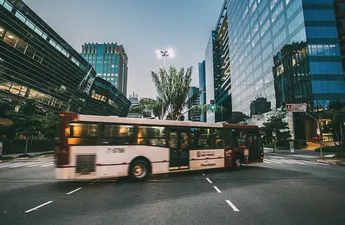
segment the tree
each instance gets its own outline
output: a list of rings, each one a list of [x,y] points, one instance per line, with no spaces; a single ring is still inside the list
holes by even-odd
[[[193,97],[188,98],[188,94],[192,80],[191,76],[192,72],[192,67],[187,68],[187,70],[181,68],[178,70],[172,66],[167,70],[163,67],[159,68],[158,73],[152,71],[151,76],[156,88],[158,97],[157,97],[155,106],[153,111],[155,115],[159,115],[160,119],[181,120],[181,116],[182,116],[186,113],[185,109],[194,102],[196,98],[198,98],[203,91],[199,92],[192,96]],[[209,110],[209,103],[204,105],[198,105],[192,107],[197,108],[201,110]],[[225,108],[218,106],[215,110],[221,110]]]
[[[343,147],[345,146],[344,142],[345,142],[344,138],[345,138],[344,130],[345,116],[345,103],[343,103],[339,101],[334,101],[336,102],[330,102],[329,107],[328,105],[328,110],[331,115],[332,121],[332,128],[334,139],[335,146],[336,145]],[[339,140],[339,144],[336,143],[336,140]]]
[[[139,104],[131,106],[130,111],[128,112],[132,113],[147,114],[152,112],[154,115],[160,119],[163,119],[164,113],[166,111],[166,107],[163,102],[162,99],[158,98],[155,100],[156,99],[147,98],[143,98],[139,100]]]
[[[263,124],[264,126],[262,129],[265,133],[264,137],[267,142],[270,142],[273,138],[273,137],[272,133],[275,132],[276,133],[276,137],[279,144],[286,144],[286,142],[291,136],[289,131],[288,130],[288,123],[284,121],[285,116],[286,118],[286,113],[275,111],[270,116],[268,120],[268,121]]]

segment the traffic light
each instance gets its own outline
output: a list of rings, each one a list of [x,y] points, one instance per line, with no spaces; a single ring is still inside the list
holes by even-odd
[[[282,112],[286,112],[287,110],[286,106],[286,102],[284,101],[285,102],[281,102],[281,110]]]
[[[210,100],[210,103],[209,108],[211,111],[215,111],[216,109],[215,101],[214,100]]]

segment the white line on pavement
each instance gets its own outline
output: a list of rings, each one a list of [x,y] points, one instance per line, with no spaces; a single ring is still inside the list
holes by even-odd
[[[215,190],[219,193],[222,193],[218,188],[217,186],[213,186]]]
[[[38,162],[36,163],[30,164],[25,167],[31,167],[40,166],[48,162]]]
[[[214,183],[208,178],[205,179],[210,183]]]
[[[233,210],[237,212],[238,211],[240,210],[229,200],[226,200],[226,201]]]
[[[281,164],[283,163],[275,160],[269,159],[270,160],[266,159],[267,163],[268,162],[279,164]]]
[[[53,202],[54,201],[49,201],[45,203],[33,208],[26,211],[24,212],[27,213],[28,213],[32,211],[37,210],[37,209],[49,204]]]
[[[265,160],[262,162],[270,164],[272,162],[270,162],[266,160]]]
[[[74,190],[67,193],[65,194],[69,195],[82,189],[81,187],[79,188],[78,188]]]
[[[40,167],[44,167],[53,166],[55,164],[53,163],[48,163],[50,164],[45,164],[40,166]]]
[[[205,173],[202,172],[201,174],[204,176],[205,176]]]

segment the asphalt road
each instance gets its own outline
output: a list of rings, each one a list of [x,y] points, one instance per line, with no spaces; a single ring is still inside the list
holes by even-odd
[[[30,160],[8,162],[0,164],[0,224],[45,224],[84,224],[194,224],[334,224],[344,224],[345,218],[344,210],[345,206],[345,167],[334,165],[326,165],[310,161],[306,158],[283,156],[266,156],[265,163],[246,166],[238,171],[227,170],[223,169],[211,171],[180,173],[153,176],[146,182],[133,182],[128,179],[81,182],[59,182],[54,180],[52,158],[45,158]]]

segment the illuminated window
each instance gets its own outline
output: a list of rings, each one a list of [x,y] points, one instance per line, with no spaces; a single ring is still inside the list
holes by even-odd
[[[103,139],[102,143],[105,144],[133,144],[134,142],[134,126],[132,125],[125,125],[109,124],[105,124],[103,127]]]
[[[25,23],[26,21],[25,15],[24,17],[18,10],[15,14],[15,16],[23,22]]]
[[[0,37],[2,37],[4,33],[4,28],[2,27],[0,27]]]
[[[139,126],[138,129],[138,135],[137,144],[146,145],[161,146],[165,146],[166,142],[165,141],[165,127],[151,126]]]
[[[4,6],[7,10],[11,12],[13,7],[13,6],[5,1],[4,4]]]
[[[15,35],[9,32],[6,32],[6,34],[4,38],[4,42],[13,47],[14,47],[18,39]]]

